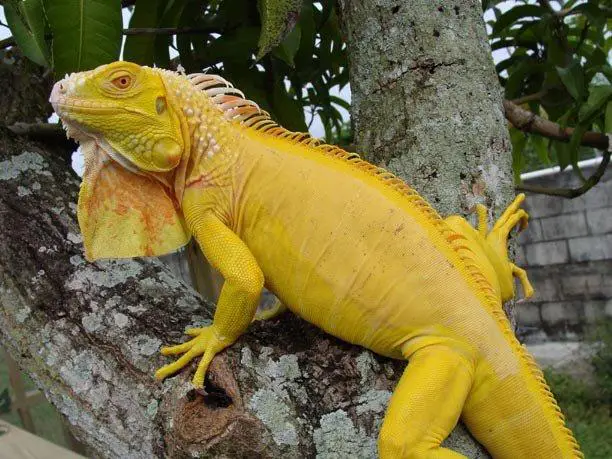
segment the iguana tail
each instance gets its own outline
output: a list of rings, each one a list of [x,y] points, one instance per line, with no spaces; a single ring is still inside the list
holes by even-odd
[[[572,433],[565,425],[564,417],[544,379],[543,373],[525,347],[521,345],[511,333],[506,333],[520,365],[520,373],[500,377],[495,374],[486,363],[482,363],[476,372],[474,384],[464,406],[462,418],[472,433],[487,449],[495,458],[530,459],[536,458],[541,459],[583,459],[584,457]],[[510,332],[510,323],[506,324]]]

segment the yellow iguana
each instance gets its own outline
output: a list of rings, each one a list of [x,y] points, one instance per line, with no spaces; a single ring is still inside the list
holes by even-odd
[[[488,233],[485,208],[480,207],[478,230],[456,215],[443,220],[415,191],[394,175],[336,147],[323,144],[307,135],[285,130],[221,77],[205,74],[183,75],[121,61],[86,72],[74,74],[55,84],[50,100],[69,134],[80,142],[87,161],[79,198],[78,213],[87,259],[162,255],[185,245],[193,235],[210,262],[225,278],[212,326],[186,330],[194,338],[184,344],[162,348],[163,355],[183,355],[155,373],[160,380],[178,371],[194,358],[202,355],[192,383],[202,388],[206,370],[214,355],[233,343],[252,322],[264,283],[292,312],[339,338],[396,359],[409,359],[409,363],[392,397],[379,436],[381,458],[427,457],[446,458],[462,456],[439,445],[460,419],[495,458],[583,458],[535,362],[516,339],[502,308],[502,301],[514,297],[513,274],[521,280],[526,295],[533,293],[525,273],[507,260],[507,235],[516,225],[525,226],[528,214],[519,208],[524,196],[518,196]]]

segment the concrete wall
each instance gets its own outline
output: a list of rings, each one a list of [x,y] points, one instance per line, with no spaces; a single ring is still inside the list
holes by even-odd
[[[606,316],[612,317],[612,166],[609,166],[601,182],[583,196],[571,200],[544,195],[528,194],[526,208],[530,215],[529,227],[519,237],[520,248],[517,254],[517,264],[526,267],[530,279],[536,291],[535,296],[528,302],[517,305],[517,316],[520,334],[529,341],[545,339],[575,339],[585,332],[589,326]],[[523,182],[549,187],[575,187],[581,184],[570,170],[536,177],[526,177]],[[585,176],[590,176],[597,165],[583,166]]]

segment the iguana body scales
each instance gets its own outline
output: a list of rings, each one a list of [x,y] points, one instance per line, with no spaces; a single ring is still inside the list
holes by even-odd
[[[497,458],[559,458],[582,457],[536,364],[515,338],[500,304],[514,295],[512,276],[520,277],[527,295],[531,293],[525,273],[507,260],[507,235],[517,225],[527,223],[519,196],[489,232],[482,206],[478,231],[457,215],[444,220],[414,191],[393,175],[333,146],[324,145],[306,135],[285,131],[223,79],[201,73],[190,77],[120,62],[69,77],[56,85],[51,99],[70,134],[79,140],[89,157],[78,209],[88,258],[158,255],[180,247],[193,235],[209,260],[225,278],[212,326],[186,331],[195,338],[187,343],[162,349],[163,354],[183,354],[177,361],[157,371],[161,379],[179,370],[193,358],[203,354],[193,382],[201,388],[206,368],[216,353],[236,340],[252,320],[264,283],[293,312],[335,336],[387,356],[410,361],[394,393],[380,433],[379,448],[381,458],[426,457],[462,457],[440,445],[461,417],[474,435]],[[119,238],[122,242],[120,249],[111,247]],[[120,195],[126,187],[135,192]]]

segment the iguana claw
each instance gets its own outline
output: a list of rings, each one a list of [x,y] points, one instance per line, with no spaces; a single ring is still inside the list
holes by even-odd
[[[183,354],[179,359],[172,363],[164,366],[157,370],[155,376],[158,380],[162,380],[167,377],[175,373],[187,365],[193,358],[203,354],[193,378],[192,383],[195,388],[202,388],[204,384],[204,377],[210,363],[216,354],[227,346],[223,339],[217,335],[216,331],[212,325],[207,327],[186,329],[185,333],[196,338],[178,345],[173,346],[163,347],[160,352],[164,355],[170,355]]]
[[[263,309],[257,311],[253,320],[254,321],[262,321],[273,319],[287,310],[287,307],[277,298],[274,303],[268,308]]]

